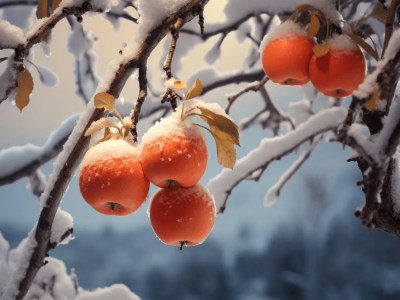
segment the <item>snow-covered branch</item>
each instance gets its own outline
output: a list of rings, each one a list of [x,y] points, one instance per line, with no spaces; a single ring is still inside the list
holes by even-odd
[[[318,114],[309,118],[306,122],[301,125],[295,130],[284,135],[272,138],[266,138],[261,141],[258,147],[252,150],[244,157],[238,160],[233,170],[225,169],[218,175],[209,181],[208,185],[210,190],[214,195],[217,202],[217,207],[219,212],[223,212],[225,208],[229,196],[234,188],[241,182],[252,176],[255,172],[259,171],[263,172],[272,161],[279,159],[292,152],[305,142],[310,140],[324,132],[332,130],[336,128],[344,118],[346,113],[345,109],[336,107],[322,111]]]

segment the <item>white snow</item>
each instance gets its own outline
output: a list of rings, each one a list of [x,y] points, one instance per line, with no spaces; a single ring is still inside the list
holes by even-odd
[[[64,300],[75,299],[77,290],[76,292],[75,288],[74,275],[69,275],[65,265],[62,261],[52,257],[48,257],[46,260],[46,265],[42,266],[38,272],[26,297],[26,299],[31,299],[50,300],[55,299]]]
[[[36,65],[37,68],[39,73],[41,82],[45,85],[49,87],[52,87],[56,85],[58,81],[58,78],[56,74],[50,70],[45,67],[40,65]]]
[[[181,116],[182,104],[178,106],[177,110],[170,115],[161,119],[161,120],[149,128],[147,132],[143,135],[142,140],[142,144],[146,144],[157,138],[162,137],[170,137],[172,133],[178,136],[187,136],[195,138],[196,137],[202,135],[201,130],[196,126],[194,126],[189,117],[182,121]],[[189,105],[190,100],[182,103]]]
[[[128,156],[134,155],[137,156],[140,154],[140,149],[136,146],[131,144],[123,139],[111,139],[97,144],[89,149],[86,153],[82,161],[81,165],[81,169],[87,166],[92,164],[97,161],[104,160],[112,158]]]
[[[336,108],[327,109],[309,118],[306,122],[302,124],[295,130],[281,136],[270,138],[264,138],[260,143],[258,147],[252,150],[245,156],[237,161],[233,170],[225,169],[219,174],[210,180],[208,184],[209,189],[216,199],[218,209],[222,205],[227,195],[226,192],[244,177],[264,164],[292,151],[300,145],[304,141],[311,137],[335,127],[342,122],[346,114],[346,109],[335,107]]]
[[[304,28],[303,28],[298,24],[293,21],[289,20],[287,20],[276,27],[272,30],[266,35],[265,36],[262,41],[259,48],[259,52],[262,53],[267,45],[272,41],[277,39],[286,38],[294,38],[300,36],[307,36],[307,33]]]
[[[400,97],[395,97],[397,98],[393,99],[389,113],[383,120],[383,127],[382,129],[374,140],[376,147],[371,149],[373,152],[371,153],[377,162],[384,163],[386,156],[385,151],[388,146],[390,136],[394,131],[399,122],[400,110]]]
[[[14,300],[19,291],[18,287],[21,280],[22,280],[29,265],[29,263],[32,253],[35,248],[37,244],[35,238],[36,226],[28,235],[28,237],[23,240],[16,249],[9,252],[9,260],[8,260],[10,268],[7,273],[11,272],[12,274],[9,278],[7,283],[3,289],[3,293],[1,296],[1,300]],[[4,276],[2,271],[2,276]]]
[[[23,44],[25,40],[24,32],[18,27],[8,22],[9,21],[0,20],[0,49],[11,48],[16,48],[19,44]]]
[[[190,0],[138,0],[138,9],[140,17],[139,20],[139,35],[135,40],[140,41],[146,37],[148,32],[150,32],[156,25],[161,23],[161,21],[170,15],[175,13],[182,7],[187,4],[191,2]]]
[[[13,54],[8,58],[7,62],[3,62],[3,64],[7,64],[6,68],[0,76],[0,100],[2,99],[6,99],[6,92],[9,87],[15,82],[16,82],[17,74],[15,68],[13,67],[14,61],[14,54]]]
[[[73,228],[73,219],[71,215],[67,212],[62,210],[63,209],[58,208],[58,209],[53,222],[51,232],[50,243],[55,244],[61,244],[65,245],[68,244],[72,237],[72,235],[70,235],[63,240],[62,241],[62,236],[69,230]]]
[[[81,292],[74,300],[108,300],[112,299],[119,300],[141,300],[138,296],[129,290],[125,285],[121,284],[115,284],[111,286],[106,288],[99,288],[95,290],[90,292],[86,291]]]
[[[378,76],[389,61],[394,58],[396,54],[400,51],[400,29],[397,29],[392,35],[382,60],[378,62],[375,70],[367,76],[363,83],[359,85],[358,90],[353,92],[353,95],[361,99],[368,98],[378,86],[377,85],[377,78]]]
[[[345,51],[353,51],[359,49],[357,45],[349,36],[345,35],[336,35],[329,39],[328,42],[329,44],[331,49]]]
[[[82,57],[85,52],[93,47],[94,38],[92,34],[85,30],[82,25],[77,22],[74,22],[73,25],[72,29],[68,38],[68,42],[67,45],[69,52],[70,52],[78,59],[82,59]]]

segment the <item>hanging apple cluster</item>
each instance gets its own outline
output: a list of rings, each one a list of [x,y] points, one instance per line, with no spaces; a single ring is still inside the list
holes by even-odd
[[[198,79],[185,96],[185,101],[169,116],[162,119],[154,125],[143,135],[141,144],[133,142],[131,130],[135,126],[130,117],[122,118],[114,106],[115,100],[112,95],[105,93],[98,93],[93,100],[96,108],[103,109],[113,114],[115,117],[104,118],[92,123],[84,135],[88,136],[102,131],[103,135],[96,145],[89,149],[82,161],[79,179],[80,190],[83,197],[96,211],[108,215],[125,216],[136,212],[146,200],[151,183],[160,188],[152,198],[148,212],[152,228],[160,240],[167,244],[181,247],[196,245],[204,241],[213,228],[216,212],[214,200],[206,188],[200,185],[199,181],[205,172],[208,160],[208,150],[201,128],[208,130],[216,140],[218,159],[223,166],[232,168],[236,160],[234,145],[239,145],[238,128],[217,104],[207,104],[200,100],[195,99],[202,91],[202,84]],[[191,121],[196,115],[208,124],[209,128]],[[172,88],[183,89],[186,87],[177,80]]]
[[[343,20],[331,20],[320,10],[310,5],[303,5],[298,7],[291,17],[266,36],[261,46],[261,60],[265,72],[271,81],[285,85],[303,85],[311,81],[315,88],[325,95],[338,98],[349,96],[363,82],[366,72],[366,66],[364,56],[359,47],[363,47],[366,51],[376,57],[376,52],[360,37],[351,32],[345,33],[342,29]]]

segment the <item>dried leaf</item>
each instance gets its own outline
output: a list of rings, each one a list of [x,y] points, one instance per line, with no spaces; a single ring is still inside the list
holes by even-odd
[[[176,80],[175,80],[173,85],[174,87],[175,88],[181,90],[183,90],[187,86],[185,82],[184,81]]]
[[[369,101],[365,104],[365,108],[369,110],[369,111],[373,111],[373,110],[377,109],[380,101],[379,97],[379,93],[377,89],[375,89]]]
[[[107,128],[106,126],[104,133],[103,138],[97,142],[99,143],[109,140],[112,138],[113,134],[108,126]]]
[[[213,131],[212,134],[216,143],[217,150],[217,154],[218,162],[226,168],[233,168],[236,162],[236,152],[232,143],[227,141],[228,137],[226,133],[218,131],[218,132]]]
[[[370,15],[372,17],[378,20],[383,23],[386,23],[388,9],[387,11],[382,3],[377,3],[374,7]]]
[[[53,12],[57,9],[62,0],[53,0],[51,11],[52,9],[52,13]]]
[[[327,54],[330,50],[330,45],[328,43],[324,43],[322,44],[318,44],[313,46],[313,52],[316,57],[321,57]]]
[[[107,111],[115,113],[114,112],[116,111],[114,106],[115,104],[115,99],[111,94],[104,92],[100,92],[102,93],[97,93],[94,97],[94,103],[95,107],[99,109],[103,109]]]
[[[186,95],[185,100],[188,100],[194,98],[198,96],[202,93],[203,89],[203,87],[202,82],[198,79],[196,79],[196,80],[189,90]]]
[[[48,6],[48,0],[39,0],[37,9],[36,14],[37,18],[39,19],[44,18],[48,16],[48,10],[47,12]]]
[[[362,48],[371,56],[376,60],[379,60],[379,56],[376,50],[373,48],[359,36],[355,34],[351,34],[351,33],[347,35],[358,45]]]
[[[311,12],[310,13],[310,22],[309,26],[307,30],[307,34],[309,38],[312,38],[316,36],[320,29],[320,23],[319,19],[315,13]]]
[[[86,136],[90,136],[91,135],[97,131],[106,128],[107,130],[107,127],[109,132],[110,128],[111,127],[115,127],[115,124],[110,120],[106,118],[102,118],[92,123],[91,123],[90,127],[87,129],[84,135]]]
[[[235,165],[236,159],[236,152],[234,148],[234,144],[239,145],[239,134],[237,125],[227,117],[216,113],[204,107],[197,107],[201,112],[200,116],[209,126],[209,128],[215,140],[217,149],[218,162],[227,168],[231,168]]]
[[[33,84],[33,79],[29,71],[25,70],[21,72],[18,75],[17,82],[18,80],[18,86],[16,96],[16,105],[20,110],[21,111],[28,105],[29,101],[30,94],[32,93],[34,82]]]

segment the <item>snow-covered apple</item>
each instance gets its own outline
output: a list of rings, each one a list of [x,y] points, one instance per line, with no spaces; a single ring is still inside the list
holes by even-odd
[[[174,246],[193,246],[202,243],[210,233],[213,227],[215,220],[216,212],[214,200],[207,189],[198,184],[189,188],[178,187],[169,189],[161,189],[155,193],[151,201],[149,211],[149,215],[152,227],[155,233],[160,240],[166,244]]]
[[[359,85],[363,82],[366,72],[366,67],[364,55],[359,48],[348,36],[341,35],[332,38],[328,42],[330,49],[328,53],[322,56],[313,55],[309,64],[309,72],[311,81],[316,88],[322,93],[328,96],[340,98],[351,95],[353,91],[357,89]]]
[[[289,20],[283,23],[268,35],[265,38],[260,48],[262,53],[261,58],[263,68],[266,74],[269,78],[273,82],[285,85],[305,85],[309,80],[309,74],[308,70],[309,66],[309,62],[312,55],[313,41],[307,35],[304,29],[299,25],[292,21]]]
[[[88,150],[82,162],[79,179],[80,190],[83,197],[94,209],[104,214],[124,216],[132,213],[136,211],[146,199],[149,189],[149,180],[144,176],[140,160],[140,151],[137,147],[122,139],[115,140],[111,139],[96,145]]]
[[[143,137],[142,142],[142,157],[141,157],[144,174],[152,183],[160,187],[168,187],[176,185],[184,187],[190,187],[196,184],[200,179],[204,173],[207,165],[208,157],[207,146],[203,135],[200,129],[188,120],[182,120],[179,114],[175,114],[163,119],[158,123],[151,127]]]

